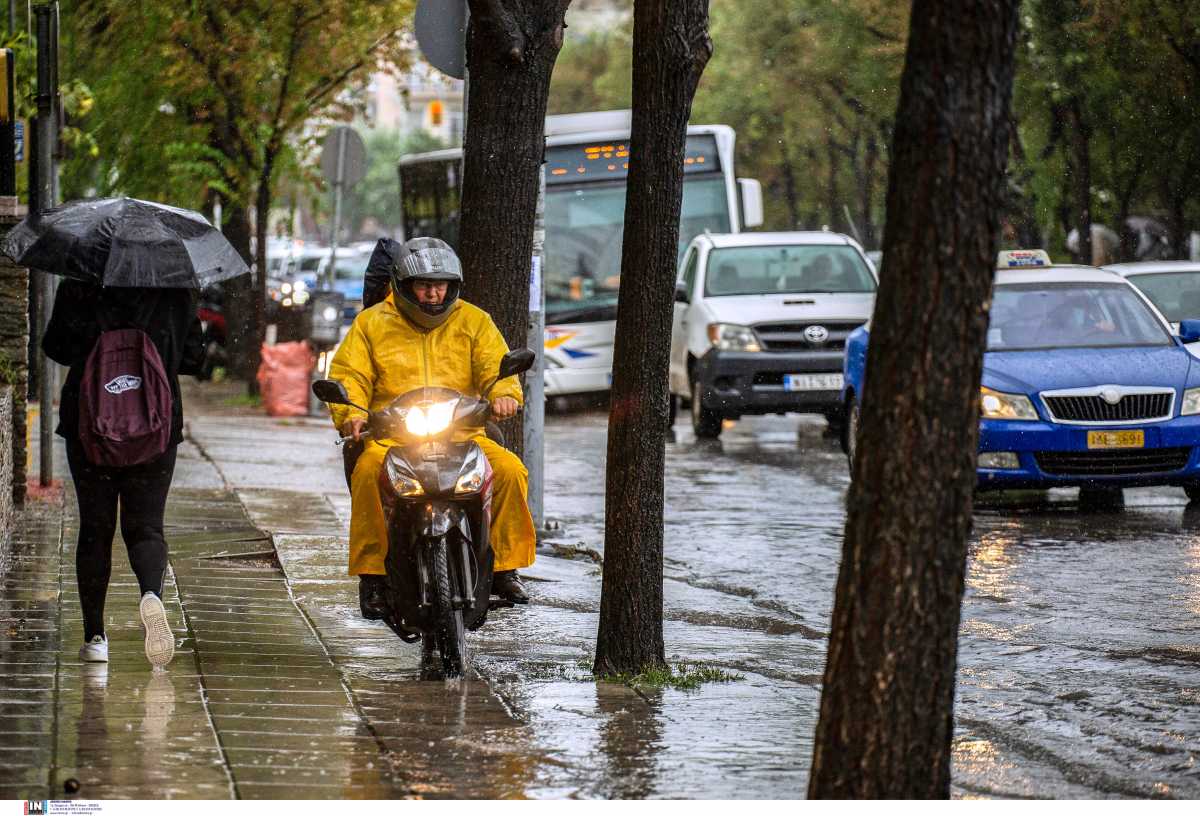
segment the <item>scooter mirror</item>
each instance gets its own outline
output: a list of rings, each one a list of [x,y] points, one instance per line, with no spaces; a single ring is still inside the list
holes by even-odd
[[[510,376],[524,372],[530,369],[536,360],[536,356],[534,352],[526,347],[509,351],[501,360],[497,380],[503,379]]]
[[[351,405],[346,389],[338,380],[325,379],[313,382],[311,387],[314,395],[323,402],[332,404]]]

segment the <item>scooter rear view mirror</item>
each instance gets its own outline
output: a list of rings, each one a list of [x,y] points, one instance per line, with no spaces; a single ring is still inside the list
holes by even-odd
[[[312,392],[321,401],[326,403],[344,405],[352,405],[345,387],[337,380],[325,379],[312,382]]]
[[[526,347],[509,351],[501,360],[497,380],[527,371],[531,368],[536,359],[535,353]]]

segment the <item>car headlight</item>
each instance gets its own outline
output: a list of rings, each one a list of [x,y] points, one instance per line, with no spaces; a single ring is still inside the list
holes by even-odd
[[[455,494],[468,494],[478,492],[482,487],[486,478],[487,460],[480,450],[476,449],[471,457],[465,462],[456,482],[455,489]]]
[[[988,419],[1013,420],[1037,420],[1038,416],[1029,398],[1023,395],[998,392],[986,387],[981,387],[981,417]]]
[[[285,295],[291,294],[293,290],[292,284],[285,281],[280,288],[281,292]]]
[[[752,352],[761,352],[761,347],[756,336],[750,327],[732,324],[713,323],[708,325],[708,337],[713,346],[721,350]]]
[[[411,434],[419,437],[436,435],[447,429],[452,420],[457,401],[454,400],[427,405],[423,408],[417,405],[409,409],[405,417],[405,428]]]
[[[1196,388],[1191,388],[1184,391],[1180,414],[1183,416],[1200,414],[1200,387]]]
[[[425,492],[416,476],[401,459],[389,455],[386,459],[386,472],[392,488],[398,496],[408,497],[421,495]]]
[[[293,287],[297,292],[301,292],[305,291],[308,287],[307,283],[301,279],[295,281]]]

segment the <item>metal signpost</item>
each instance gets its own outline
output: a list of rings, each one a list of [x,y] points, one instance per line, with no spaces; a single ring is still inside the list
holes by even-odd
[[[346,188],[354,187],[366,174],[366,156],[365,145],[361,137],[352,127],[340,126],[331,131],[325,138],[321,156],[321,166],[324,178],[333,185],[334,205],[333,220],[331,230],[331,254],[324,281],[318,281],[318,287],[327,289],[332,287],[335,274],[343,195]]]
[[[37,151],[36,206],[40,211],[54,206],[54,153],[56,138],[55,98],[57,94],[57,56],[54,33],[58,10],[57,2],[35,7],[37,32]],[[47,487],[53,479],[53,398],[57,379],[54,364],[42,353],[39,375],[39,414],[40,484]],[[55,282],[53,276],[45,272],[38,272],[40,279],[38,313],[38,331],[39,345],[48,325],[55,294]]]
[[[535,363],[526,375],[526,402],[524,428],[524,463],[528,471],[528,489],[529,505],[536,529],[540,534],[545,528],[544,497],[544,435],[545,413],[544,376],[545,295],[543,281],[543,266],[545,235],[545,164],[539,172],[539,189],[535,219],[530,285],[528,344],[536,355]]]

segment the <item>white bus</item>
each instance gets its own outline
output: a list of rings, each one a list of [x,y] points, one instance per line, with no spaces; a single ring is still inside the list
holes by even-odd
[[[546,302],[545,360],[547,396],[608,390],[610,384],[629,155],[630,111],[610,111],[546,117],[546,234],[543,280]],[[693,125],[688,127],[679,246],[680,255],[695,236],[705,231],[727,233],[762,224],[762,191],[757,181],[734,177],[734,131],[725,125]],[[403,157],[399,165],[405,236],[431,235],[457,246],[461,181],[461,148]]]

